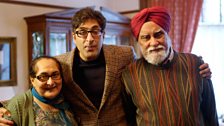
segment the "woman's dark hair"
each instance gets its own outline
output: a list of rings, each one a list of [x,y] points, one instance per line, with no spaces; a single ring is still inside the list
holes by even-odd
[[[33,78],[37,77],[36,76],[36,74],[37,70],[36,65],[38,62],[39,61],[43,59],[50,59],[54,61],[57,65],[59,69],[60,73],[63,79],[62,72],[62,68],[59,61],[55,58],[50,56],[41,56],[39,57],[38,57],[32,60],[31,64],[30,65],[29,72],[29,76]]]
[[[89,7],[86,7],[81,9],[75,13],[72,19],[72,25],[73,31],[74,33],[76,28],[77,29],[81,24],[90,19],[92,19],[96,20],[99,24],[101,28],[101,31],[104,31],[106,26],[106,19],[102,14],[102,13]]]

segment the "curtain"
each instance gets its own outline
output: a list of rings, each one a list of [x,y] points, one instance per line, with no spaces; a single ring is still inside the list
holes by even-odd
[[[203,0],[140,0],[140,9],[141,9],[154,6],[161,6],[165,7],[169,10],[171,17],[171,27],[170,32],[169,34],[173,42],[173,46],[176,51],[181,52],[191,52],[195,37],[196,32],[197,30],[198,24],[200,17],[201,10],[203,2]]]

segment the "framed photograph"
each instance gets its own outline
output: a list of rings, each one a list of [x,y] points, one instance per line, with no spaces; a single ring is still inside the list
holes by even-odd
[[[16,38],[14,37],[0,37],[0,86],[13,86],[17,84],[17,70],[16,63]]]

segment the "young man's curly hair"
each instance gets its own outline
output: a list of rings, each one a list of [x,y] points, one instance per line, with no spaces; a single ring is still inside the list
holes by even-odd
[[[105,30],[106,24],[106,18],[101,14],[102,13],[98,11],[93,9],[94,8],[87,7],[82,9],[78,11],[76,12],[78,13],[75,13],[72,19],[72,25],[73,31],[74,33],[76,29],[84,22],[90,19],[92,19],[96,20],[99,24],[101,28],[101,32]]]

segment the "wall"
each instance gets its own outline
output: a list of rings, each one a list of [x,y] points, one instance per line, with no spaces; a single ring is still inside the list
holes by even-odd
[[[24,92],[28,87],[28,79],[27,81],[28,75],[28,57],[27,52],[28,54],[27,34],[27,28],[25,20],[22,18],[29,16],[38,15],[43,13],[50,12],[58,11],[61,9],[52,9],[37,7],[32,7],[17,5],[2,3],[0,3],[0,18],[1,16],[0,23],[0,37],[16,37],[17,41],[16,43],[17,49],[17,82],[18,82],[17,86],[9,87],[0,87],[0,100],[3,100],[11,98],[11,97],[20,92]]]
[[[18,82],[16,86],[10,86],[4,87],[0,86],[0,101],[9,99],[15,95],[20,93],[23,92],[28,89],[29,86],[28,81],[28,55],[27,32],[27,26],[24,17],[32,16],[50,12],[60,11],[62,9],[57,9],[42,7],[29,6],[16,4],[2,3],[0,1],[0,37],[16,37],[17,41],[16,46],[17,44],[17,82]],[[107,7],[111,10],[119,12],[120,11],[125,11],[134,10],[138,9],[138,1],[134,0],[124,0],[120,1],[116,0],[85,0],[83,3],[83,0],[76,0],[76,2],[73,1],[75,0],[54,0],[51,4],[52,0],[16,0],[18,1],[37,2],[45,4],[49,4],[61,6],[74,7],[79,7],[90,6],[94,5]],[[128,4],[129,2],[129,6],[125,6],[127,2]],[[120,4],[115,4],[115,3],[119,3]],[[112,2],[109,1],[114,1]]]

